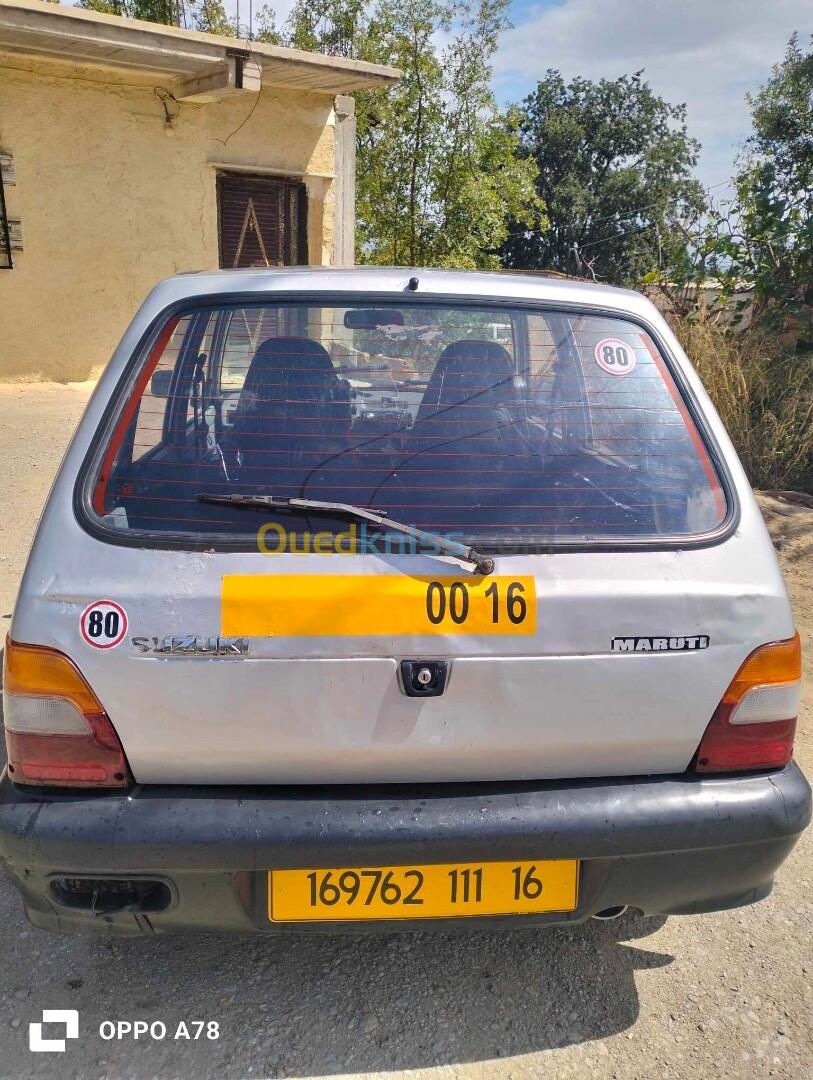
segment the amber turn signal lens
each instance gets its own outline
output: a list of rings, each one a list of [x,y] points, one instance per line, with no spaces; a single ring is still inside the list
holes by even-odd
[[[737,673],[728,688],[722,700],[727,703],[738,703],[746,693],[756,687],[798,682],[801,678],[801,646],[798,630],[792,638],[764,645],[750,654]]]
[[[59,698],[69,701],[81,714],[105,712],[103,708],[77,668],[67,656],[49,648],[20,644],[7,638],[4,659],[3,688],[9,693],[30,696]]]

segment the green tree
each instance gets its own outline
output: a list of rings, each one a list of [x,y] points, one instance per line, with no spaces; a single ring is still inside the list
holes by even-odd
[[[813,491],[813,97],[813,48],[804,53],[795,35],[767,83],[750,98],[753,129],[738,163],[733,196],[711,208],[690,234],[689,258],[668,271],[672,283],[698,285],[711,279],[722,286],[712,311],[692,310],[679,328],[728,427],[754,483]]]
[[[256,21],[254,31],[254,38],[259,41],[270,44],[276,45],[281,44],[281,34],[277,28],[275,14],[270,5],[265,5],[256,13]]]
[[[141,19],[147,21],[172,25],[180,23],[182,17],[180,0],[78,0],[77,6],[83,8],[107,14],[117,15],[121,17]]]
[[[237,35],[237,27],[232,23],[227,14],[221,0],[200,0],[190,5],[190,21],[192,29],[228,37]]]
[[[534,190],[535,163],[519,157],[515,118],[498,110],[490,87],[492,59],[505,22],[507,0],[481,0],[476,8],[464,1],[416,0],[409,7],[394,0],[381,0],[370,13],[359,0],[299,0],[290,17],[285,43],[397,66],[403,72],[400,84],[389,91],[358,93],[357,244],[359,261],[380,264],[498,268],[509,219],[537,225],[543,218],[543,207]]]
[[[748,96],[752,111],[753,132],[746,142],[735,180],[735,197],[711,221],[699,247],[703,254],[702,272],[720,279],[726,296],[744,284],[753,287],[753,299],[748,308],[750,318],[772,328],[799,354],[813,353],[813,93],[813,49],[804,53],[795,34],[789,42],[783,61],[773,68],[771,79],[755,94]]]
[[[371,49],[371,43],[368,39],[369,23],[366,14],[368,6],[366,0],[298,0],[289,17],[286,34],[288,43],[307,51],[317,51],[330,55],[360,58],[361,54]]]
[[[169,25],[177,25],[224,36],[235,36],[236,28],[227,15],[221,0],[78,0],[77,6],[103,13]]]
[[[550,70],[522,104],[519,125],[521,153],[538,167],[537,190],[546,207],[549,223],[529,229],[523,221],[512,221],[503,253],[505,266],[573,273],[621,284],[636,284],[646,273],[679,260],[687,245],[682,220],[702,213],[704,202],[702,187],[691,175],[700,145],[686,134],[685,107],[671,105],[655,94],[639,73],[596,82],[576,77],[567,84],[558,71]]]

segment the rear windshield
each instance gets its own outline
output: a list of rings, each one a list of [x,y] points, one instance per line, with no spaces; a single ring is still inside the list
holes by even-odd
[[[527,550],[550,542],[692,536],[720,526],[727,509],[718,475],[656,345],[640,327],[624,319],[585,314],[419,302],[214,306],[168,321],[152,346],[102,453],[93,482],[93,509],[117,530],[251,543],[259,536],[289,538],[291,550],[308,535],[347,535],[348,518],[325,509],[303,514],[208,503],[201,496],[284,496],[345,503],[385,512],[391,519],[497,550]],[[383,529],[376,538],[396,550],[413,540]]]

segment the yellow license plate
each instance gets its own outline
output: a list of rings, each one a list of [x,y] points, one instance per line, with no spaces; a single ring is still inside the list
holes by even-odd
[[[536,584],[533,576],[413,576],[398,574],[372,575],[270,574],[266,575],[224,575],[222,581],[221,612],[221,635],[226,636],[271,636],[304,637],[431,635],[528,635],[536,633]]]
[[[543,860],[327,869],[273,870],[268,872],[268,916],[275,922],[344,921],[444,918],[574,911],[577,904],[579,864],[577,860]]]

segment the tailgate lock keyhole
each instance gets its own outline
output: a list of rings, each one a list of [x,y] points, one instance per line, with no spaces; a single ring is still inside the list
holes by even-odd
[[[400,664],[400,681],[402,690],[407,696],[420,697],[439,696],[444,692],[446,684],[448,671],[448,662],[443,660],[421,661],[413,661],[403,660]]]

